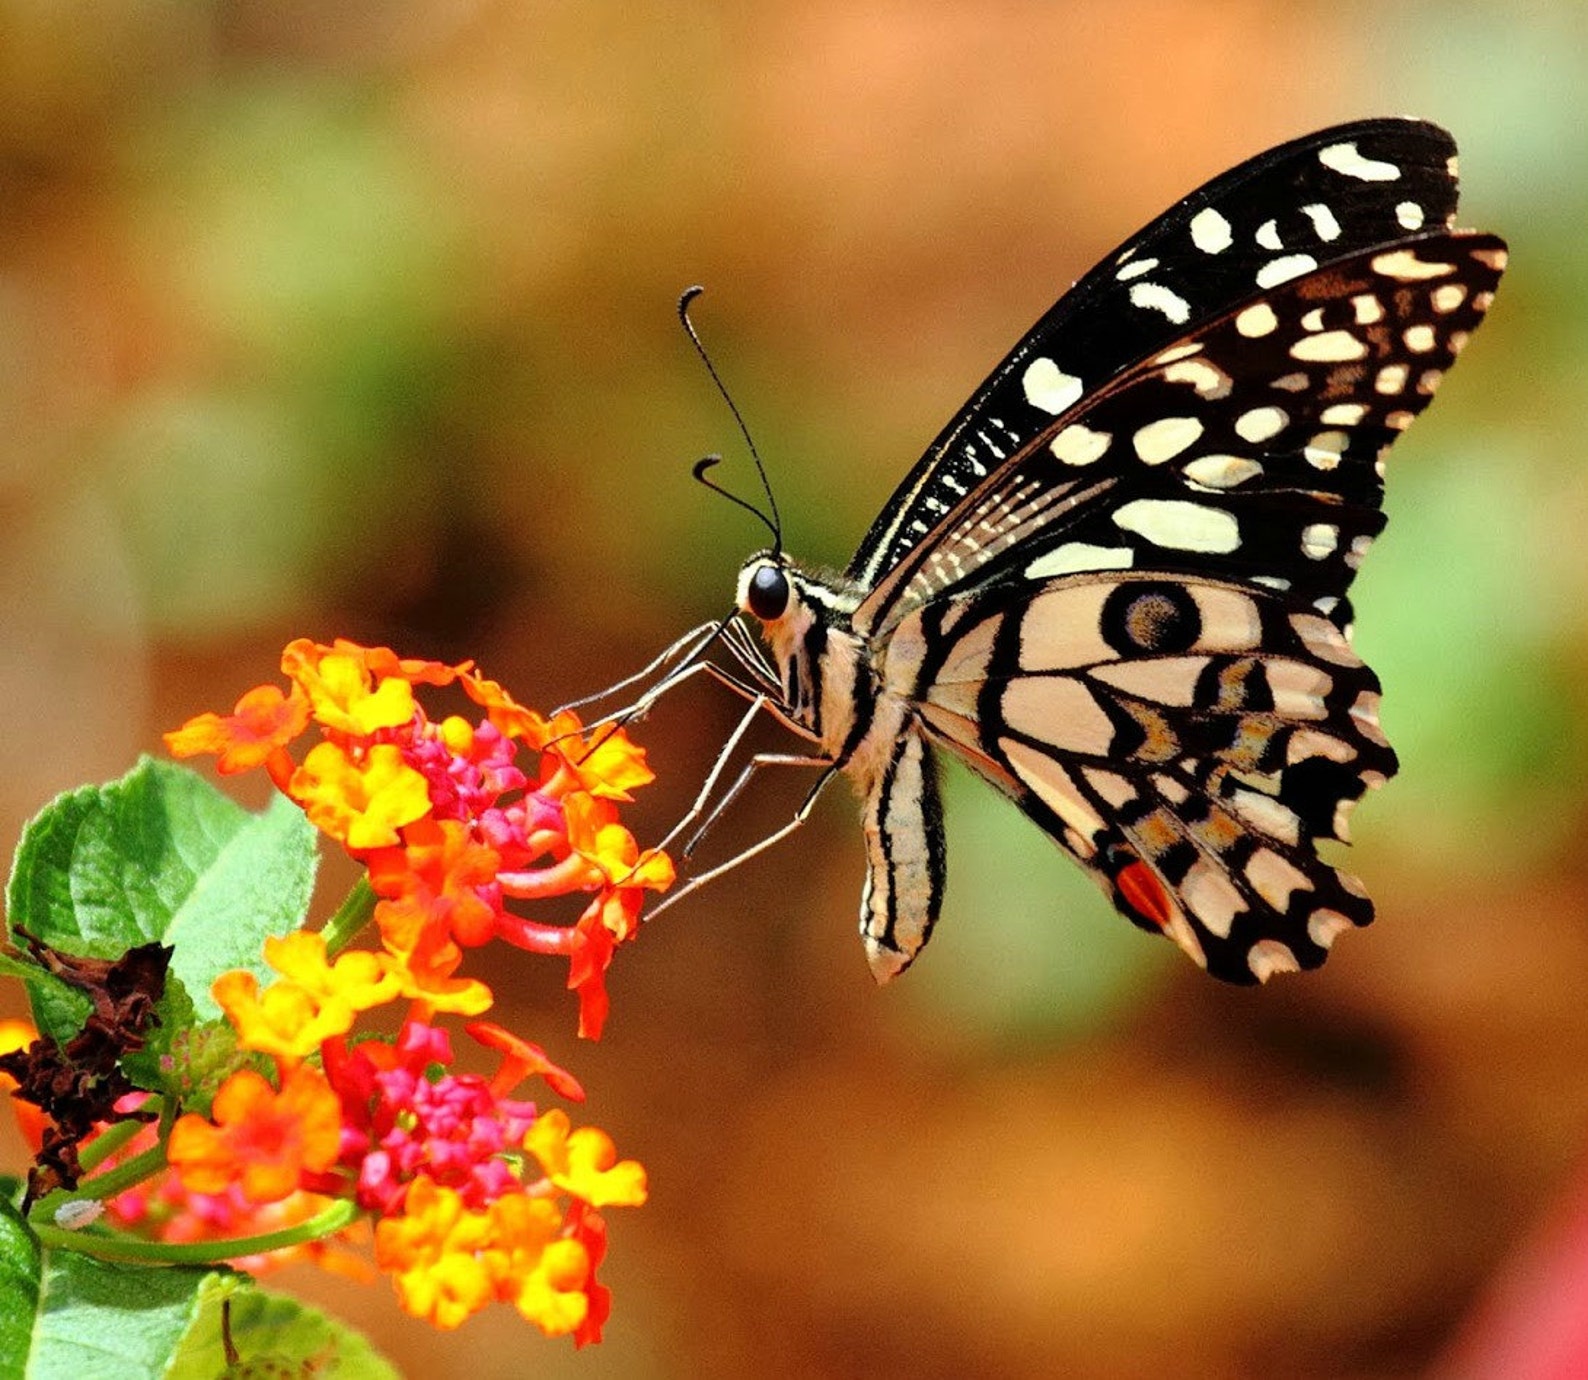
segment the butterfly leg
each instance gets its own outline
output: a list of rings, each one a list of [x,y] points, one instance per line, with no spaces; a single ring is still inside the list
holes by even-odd
[[[838,768],[823,758],[789,758],[778,764],[820,765],[827,768],[818,779],[793,817],[780,828],[734,856],[691,879],[681,887],[671,892],[648,911],[647,919],[652,919],[696,890],[773,847],[794,833],[806,822],[822,790],[837,773]]]
[[[770,707],[766,696],[758,695],[752,701],[739,723],[722,746],[692,805],[658,844],[658,848],[667,850],[683,832],[700,820],[736,749],[758,716]],[[726,797],[713,808],[707,821],[685,845],[684,856],[688,856],[702,836],[743,788],[755,763],[772,759],[786,763],[826,763],[826,759],[797,755],[762,754],[748,767]]]
[[[689,649],[685,657],[696,655],[718,626],[717,622],[707,622],[683,634],[655,657],[642,669],[600,690],[571,701],[559,707],[554,714],[576,709],[605,700],[635,684],[645,681]]]

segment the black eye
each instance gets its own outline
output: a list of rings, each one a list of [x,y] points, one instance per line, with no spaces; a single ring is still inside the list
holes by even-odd
[[[787,607],[790,591],[788,582],[782,570],[772,565],[765,565],[757,569],[751,579],[747,593],[747,601],[750,612],[763,622],[772,621],[782,616]]]

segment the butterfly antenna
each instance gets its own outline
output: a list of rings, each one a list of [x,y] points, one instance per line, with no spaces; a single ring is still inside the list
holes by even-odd
[[[779,528],[759,509],[706,476],[707,471],[721,463],[722,457],[716,453],[698,460],[691,471],[694,479],[709,489],[754,515],[771,531],[777,551],[781,551],[781,540]]]
[[[688,311],[693,302],[704,290],[704,286],[696,285],[686,289],[679,299],[678,310],[680,321],[715,385],[731,412],[753,460],[770,508],[770,517],[751,504],[731,494],[714,482],[704,478],[704,471],[720,462],[721,456],[710,456],[697,463],[693,472],[698,481],[758,516],[771,531],[774,539],[774,554],[781,555],[781,521],[777,503],[764,464],[741,412],[732,398],[692,322]]]

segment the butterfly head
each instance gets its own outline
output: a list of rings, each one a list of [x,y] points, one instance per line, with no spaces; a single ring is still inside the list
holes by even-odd
[[[737,599],[740,610],[757,618],[763,625],[772,624],[787,616],[796,597],[786,561],[775,552],[762,552],[746,561],[739,574]]]

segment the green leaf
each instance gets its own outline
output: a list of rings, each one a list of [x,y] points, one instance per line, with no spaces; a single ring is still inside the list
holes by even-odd
[[[197,1292],[212,1271],[124,1266],[101,1262],[75,1252],[44,1250],[10,1205],[0,1204],[0,1380],[137,1380],[164,1375],[168,1358],[193,1322]]]
[[[400,1380],[400,1373],[361,1334],[288,1297],[236,1285],[218,1277],[205,1288],[200,1315],[164,1373],[166,1380],[211,1380],[222,1372],[225,1353],[221,1329],[222,1301],[230,1298],[229,1334],[239,1358],[239,1375],[284,1375],[333,1374],[340,1380]]]
[[[27,1228],[10,1201],[0,1202],[0,1380],[8,1380],[25,1375],[24,1368],[32,1340],[33,1321],[39,1302],[42,1254],[38,1241]]]
[[[185,986],[200,1019],[215,1019],[220,1013],[209,993],[213,979],[228,968],[248,968],[267,979],[261,951],[262,938],[302,927],[318,862],[313,830],[293,804],[280,796],[261,815],[250,814],[186,768],[147,758],[116,783],[66,792],[43,811],[22,833],[8,891],[8,921],[70,952],[111,959],[135,944],[156,940],[176,946],[171,970]],[[35,972],[28,979],[37,1026],[60,1039],[76,1033],[87,1010],[84,999],[54,978]]]
[[[142,1266],[105,1262],[75,1251],[43,1248],[12,1207],[0,1202],[0,1380],[208,1380],[227,1372],[221,1322],[223,1302],[230,1301],[230,1334],[244,1374],[335,1374],[343,1380],[399,1380],[399,1373],[358,1333],[291,1299],[261,1293],[247,1277],[226,1270]]]

